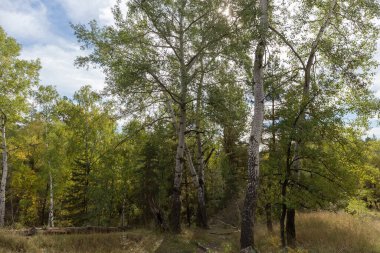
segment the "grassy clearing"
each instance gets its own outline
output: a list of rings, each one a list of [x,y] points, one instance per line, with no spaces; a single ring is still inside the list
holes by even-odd
[[[17,252],[44,253],[66,252],[71,253],[77,252],[84,253],[111,252],[109,253],[128,252],[184,253],[205,252],[200,248],[205,247],[211,252],[219,252],[223,253],[239,251],[239,231],[220,224],[213,224],[210,230],[186,229],[178,236],[168,234],[164,234],[142,229],[137,229],[125,232],[106,234],[46,235],[39,235],[28,237],[17,235],[14,231],[0,231],[0,252],[9,253]],[[299,248],[292,252],[329,253],[343,252],[348,253],[380,253],[380,218],[374,216],[358,218],[342,213],[315,212],[317,213],[298,214],[297,219],[297,237]],[[278,226],[274,235],[270,235],[266,232],[265,225],[256,227],[256,243],[261,253],[279,252],[280,239],[278,237]]]
[[[345,252],[349,253],[368,252],[380,252],[380,219],[376,217],[361,218],[352,216],[344,213],[337,213],[339,214],[323,212],[324,213],[316,213],[299,215],[298,230],[299,228],[298,239],[299,243],[310,252]]]
[[[290,252],[327,253],[380,253],[380,217],[375,215],[364,217],[356,217],[342,212],[338,213],[322,212],[315,212],[311,213],[306,213],[298,214],[296,218],[297,240],[298,249]],[[278,225],[276,226],[274,235],[268,235],[264,227],[260,226],[256,231],[258,247],[261,252],[279,252],[280,238],[278,237],[279,231]]]

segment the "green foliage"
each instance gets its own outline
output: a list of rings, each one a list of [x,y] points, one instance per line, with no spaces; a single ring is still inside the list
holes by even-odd
[[[65,208],[70,212],[69,219],[75,224],[83,224],[89,221],[93,221],[97,217],[97,212],[92,212],[93,207],[99,211],[99,209],[96,205],[97,201],[94,197],[93,187],[98,186],[97,178],[98,170],[104,166],[106,156],[105,155],[114,144],[116,123],[111,113],[107,107],[102,105],[100,97],[96,92],[92,91],[89,86],[85,86],[75,93],[73,101],[62,101],[62,105],[63,110],[60,111],[61,117],[65,117],[66,129],[69,133],[68,140],[68,155],[70,158],[70,164],[72,169],[70,175],[70,183],[68,184],[65,201]],[[105,190],[110,190],[111,186],[106,185],[110,182],[106,181],[101,184]]]
[[[53,178],[55,218],[58,225],[150,225],[155,217],[155,208],[161,209],[165,215],[169,212],[174,180],[174,168],[178,139],[177,126],[181,112],[186,112],[185,133],[186,146],[198,174],[202,174],[198,155],[203,160],[207,210],[213,215],[225,207],[238,206],[240,194],[246,183],[247,139],[247,124],[252,105],[252,48],[257,38],[257,6],[251,1],[140,1],[127,1],[127,14],[123,13],[121,0],[113,9],[115,25],[101,27],[94,21],[86,25],[73,25],[78,41],[91,53],[76,60],[79,67],[95,64],[105,71],[107,78],[107,92],[114,96],[108,98],[86,86],[81,87],[71,99],[60,96],[53,86],[37,86],[40,61],[27,61],[19,59],[21,47],[0,28],[0,108],[3,118],[7,118],[10,173],[7,203],[7,221],[32,226],[46,225],[49,205],[49,174]],[[340,0],[327,23],[325,18],[331,9],[331,1],[290,1],[271,3],[271,30],[265,61],[266,109],[260,161],[259,218],[265,214],[265,208],[269,203],[276,221],[282,204],[300,211],[319,209],[344,209],[351,214],[380,209],[380,141],[361,139],[369,124],[369,119],[378,113],[379,103],[370,88],[377,63],[373,60],[379,30],[372,20],[379,15],[379,4],[374,0]],[[180,213],[189,215],[192,222],[197,193],[185,158],[181,158],[185,169],[181,198],[186,201]],[[311,60],[310,83],[306,83],[306,62]],[[231,244],[225,242],[224,251],[233,251]]]
[[[40,64],[38,60],[34,61],[28,61],[19,59],[19,56],[21,48],[13,38],[7,36],[7,35],[1,27],[0,30],[0,107],[1,113],[7,117],[7,121],[12,122],[20,121],[21,114],[27,112],[27,98],[29,94],[31,86],[37,85],[38,80],[38,73],[40,69]]]

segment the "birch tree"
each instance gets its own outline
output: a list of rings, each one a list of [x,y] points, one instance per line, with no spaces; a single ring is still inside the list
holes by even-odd
[[[303,92],[302,94],[300,110],[294,123],[294,127],[297,128],[305,119],[305,108],[310,101],[310,96],[311,74],[312,68],[314,64],[316,54],[318,47],[326,29],[329,24],[332,17],[334,11],[337,5],[337,1],[336,0],[331,3],[331,6],[328,11],[322,22],[322,24],[317,34],[315,39],[312,43],[310,51],[306,58],[305,62],[285,38],[284,36],[271,27],[271,30],[278,34],[291,49],[295,55],[300,61],[300,63],[304,72],[304,77]],[[282,185],[283,202],[283,207],[280,224],[281,224],[281,233],[282,243],[285,248],[285,241],[284,243],[285,234],[284,236],[285,228],[285,216],[287,219],[287,227],[286,231],[287,235],[287,246],[295,247],[295,210],[292,208],[286,208],[285,200],[286,198],[286,188],[288,183],[287,177]],[[300,172],[301,166],[299,156],[299,149],[302,141],[299,137],[295,141],[295,152],[294,165],[296,170]],[[287,173],[289,178],[291,172],[290,167],[290,163],[287,167]]]
[[[251,130],[249,140],[248,163],[248,183],[242,213],[242,218],[240,242],[241,252],[250,252],[255,251],[254,248],[253,226],[254,222],[253,219],[257,203],[257,193],[259,181],[260,147],[264,115],[264,66],[265,68],[264,56],[267,43],[267,36],[269,23],[268,0],[260,0],[259,7],[260,22],[259,29],[259,39],[256,47],[253,71],[254,108],[254,113],[251,125]]]
[[[312,3],[299,3],[295,1],[289,1],[289,4],[295,3],[297,7],[290,10],[284,10],[284,16],[280,16],[276,22],[276,27],[270,26],[270,29],[274,34],[288,49],[290,60],[284,60],[292,66],[290,71],[299,74],[299,78],[293,78],[294,88],[299,89],[298,95],[292,95],[298,98],[296,109],[290,124],[291,131],[286,148],[287,157],[281,193],[282,197],[282,212],[280,220],[282,246],[295,247],[296,236],[295,223],[295,210],[287,196],[289,184],[299,184],[292,174],[297,173],[296,178],[300,178],[300,174],[309,168],[304,168],[304,160],[303,149],[307,149],[308,135],[315,130],[311,124],[310,116],[317,112],[311,110],[317,106],[324,109],[320,111],[336,110],[334,116],[339,115],[338,111],[344,110],[342,105],[354,102],[349,97],[356,99],[356,95],[348,95],[353,87],[363,95],[363,102],[370,97],[366,95],[371,74],[372,58],[377,32],[372,19],[379,12],[378,5],[372,1],[356,5],[349,1],[336,1]],[[329,99],[336,100],[338,106],[327,105],[323,108],[320,103]],[[287,31],[282,27],[291,22],[293,28]],[[355,31],[351,37],[348,27]],[[361,107],[358,103],[357,109],[350,108],[356,110]],[[358,113],[365,117],[366,113]],[[359,52],[357,48],[364,48]],[[346,101],[338,103],[340,99]],[[357,73],[360,68],[362,73]],[[294,107],[289,105],[288,109]],[[329,127],[334,127],[332,123]]]
[[[2,175],[0,187],[0,226],[4,226],[5,222],[5,210],[6,196],[7,180],[9,171],[8,160],[7,133],[6,135],[7,128],[19,120],[22,112],[26,112],[28,108],[27,99],[30,88],[38,82],[38,72],[40,68],[39,61],[28,61],[19,59],[21,48],[14,39],[10,37],[0,27],[0,112],[2,140]]]
[[[45,131],[44,136],[46,151],[49,149],[49,129],[52,122],[53,111],[56,104],[58,100],[59,96],[56,90],[51,86],[40,86],[38,90],[35,95],[36,100],[39,105],[44,123],[45,127]],[[48,154],[46,163],[48,172],[49,196],[49,204],[48,227],[54,227],[54,191],[52,169],[51,165],[52,163],[51,158]]]
[[[78,58],[77,63],[81,66],[91,63],[98,64],[102,67],[107,75],[108,89],[127,103],[134,103],[128,110],[138,107],[140,118],[143,110],[148,114],[152,114],[152,106],[166,105],[168,97],[174,108],[176,122],[178,126],[177,137],[177,148],[175,159],[171,212],[170,217],[171,229],[176,232],[180,232],[181,192],[181,185],[183,169],[185,158],[185,135],[188,122],[187,107],[192,98],[191,88],[194,87],[194,81],[200,73],[200,67],[199,60],[208,50],[221,48],[229,33],[228,24],[225,16],[218,11],[219,7],[223,1],[189,1],[185,0],[171,1],[143,1],[137,0],[128,2],[128,11],[125,17],[119,5],[114,8],[115,27],[99,28],[93,21],[88,29],[83,25],[74,26],[78,39],[83,42],[84,46],[93,50],[89,56]]]

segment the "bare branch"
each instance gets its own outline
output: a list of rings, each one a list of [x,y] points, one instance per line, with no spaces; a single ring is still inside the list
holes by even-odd
[[[191,26],[207,15],[209,13],[208,11],[204,13],[197,18],[195,19],[191,22],[190,23],[183,31],[185,33],[189,28],[190,30]]]
[[[303,67],[303,69],[307,69],[306,68],[305,64],[301,57],[297,52],[290,42],[289,42],[283,34],[278,31],[273,27],[269,25],[269,28],[279,36],[282,40],[291,50],[294,54],[299,60]]]
[[[176,98],[177,96],[170,91],[166,86],[154,72],[148,71],[148,75],[149,73],[154,79],[164,90],[172,99],[174,101],[179,104],[180,104],[180,101]]]

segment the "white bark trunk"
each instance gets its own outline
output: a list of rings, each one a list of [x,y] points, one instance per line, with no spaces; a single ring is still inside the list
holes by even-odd
[[[54,227],[54,199],[53,184],[53,180],[52,175],[50,170],[49,173],[49,177],[50,195],[50,204],[49,209],[48,226],[50,227]],[[50,168],[50,164],[49,162],[49,166]]]
[[[202,227],[207,227],[207,219],[205,209],[206,208],[205,203],[204,181],[204,164],[203,157],[198,155],[198,162],[203,162],[200,165],[199,171],[200,175],[198,177],[198,174],[194,166],[189,150],[188,150],[186,145],[186,141],[184,141],[185,152],[187,157],[188,166],[191,174],[194,185],[196,187],[198,194],[198,201],[199,209],[201,210],[203,221]],[[171,115],[174,128],[176,129],[178,135],[179,130],[179,126],[176,123],[174,111],[171,104],[168,99],[168,109]],[[202,149],[199,150],[202,151]]]
[[[202,146],[202,136],[201,132],[202,128],[201,126],[202,108],[203,108],[202,104],[203,82],[204,76],[204,72],[203,59],[200,60],[201,68],[202,72],[197,91],[196,119],[196,133],[197,151],[197,155],[198,175],[199,173],[198,182],[198,198],[197,221],[197,225],[204,228],[208,228],[208,222],[206,206],[205,199],[205,191],[204,164],[204,160]]]
[[[195,188],[197,188],[198,196],[198,204],[205,205],[204,190],[201,184],[200,183],[200,179],[196,170],[194,166],[194,164],[192,160],[191,155],[188,149],[186,149],[186,153],[188,164],[192,178]]]
[[[206,228],[208,227],[207,223],[206,210],[205,202],[204,185],[199,176],[194,166],[194,164],[192,160],[191,155],[188,149],[186,147],[186,154],[189,168],[195,188],[197,189],[198,203],[199,212],[200,217],[198,217],[198,225],[202,227]]]
[[[268,0],[260,0],[260,25],[259,29],[260,35],[260,39],[256,48],[253,72],[254,106],[254,113],[251,125],[251,130],[249,142],[248,159],[248,182],[242,214],[241,236],[240,240],[241,252],[254,251],[254,238],[253,234],[254,216],[257,203],[257,191],[259,180],[259,155],[262,132],[264,113],[264,86],[263,82],[264,62],[264,57],[266,45],[266,39],[268,28]]]
[[[180,198],[181,192],[181,185],[183,169],[184,159],[185,134],[185,128],[186,128],[185,124],[186,114],[185,109],[181,109],[180,121],[179,126],[178,136],[178,140],[176,156],[176,160],[174,178],[173,196],[172,225],[172,229],[176,232],[180,231],[180,218],[181,202]]]
[[[172,231],[178,233],[181,229],[180,219],[181,211],[181,201],[180,197],[181,193],[181,185],[183,169],[184,161],[185,142],[186,120],[186,101],[188,84],[188,80],[187,76],[188,72],[185,63],[184,39],[183,22],[183,18],[181,15],[180,18],[179,47],[180,65],[180,84],[181,88],[180,97],[180,101],[179,105],[180,109],[179,121],[178,132],[178,141],[176,155],[176,160],[174,178],[174,182],[172,199],[172,203],[171,224]],[[181,7],[184,8],[184,5]]]
[[[2,130],[2,150],[3,148],[2,155],[2,176],[0,188],[0,227],[3,227],[5,223],[5,210],[6,192],[6,188],[8,172],[8,157],[6,139],[6,122],[5,115],[3,119]]]

